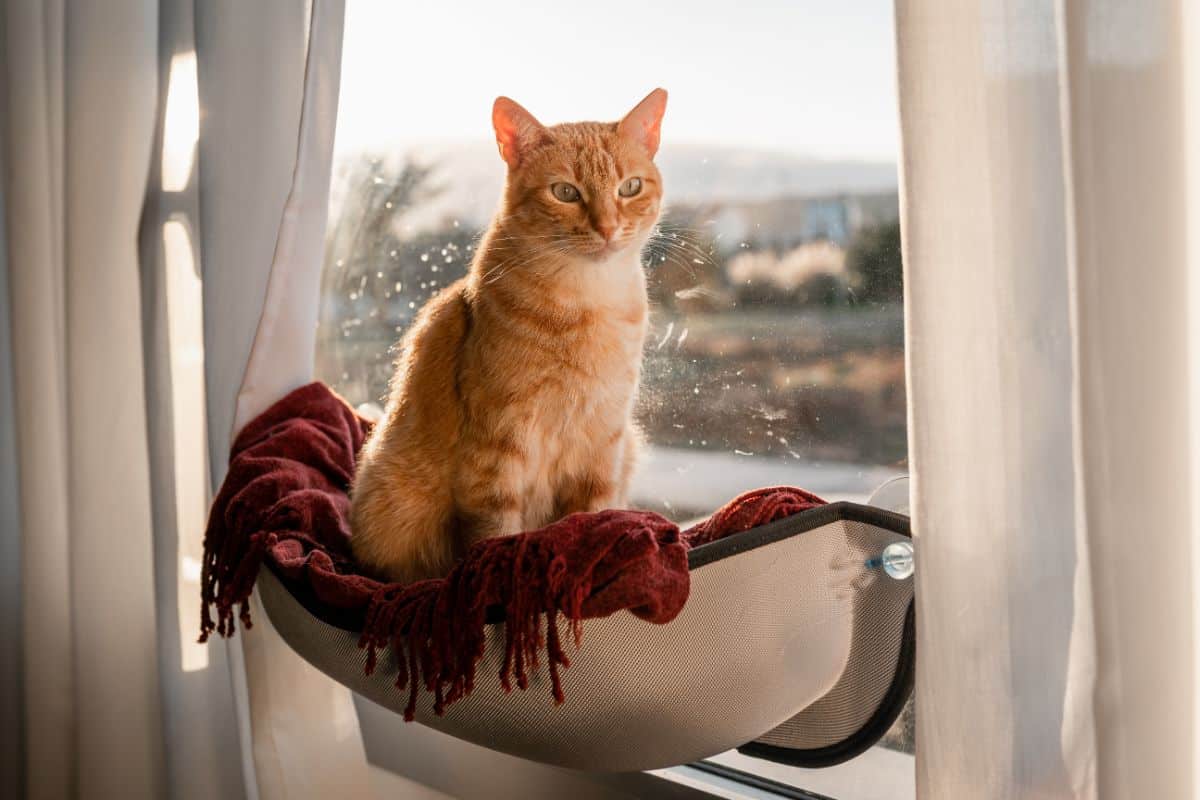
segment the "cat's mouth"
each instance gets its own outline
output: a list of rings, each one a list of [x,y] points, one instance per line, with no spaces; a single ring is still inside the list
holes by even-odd
[[[624,239],[619,240],[603,241],[595,243],[585,254],[596,260],[602,260],[619,252],[625,249],[628,244],[628,240]]]

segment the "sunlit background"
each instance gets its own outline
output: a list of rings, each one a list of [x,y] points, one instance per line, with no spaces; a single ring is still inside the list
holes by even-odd
[[[492,99],[501,94],[513,97],[547,122],[616,118],[657,85],[668,89],[672,99],[665,127],[667,141],[775,151],[805,158],[862,159],[895,163],[898,148],[892,3],[888,0],[777,0],[770,2],[604,0],[603,4],[542,0],[511,4],[488,2],[395,3],[390,0],[351,0],[347,8],[338,146],[342,153],[373,148],[392,151],[423,143],[488,139]]]
[[[202,286],[196,263],[192,233],[185,214],[175,214],[163,225],[162,244],[172,408],[174,473],[175,521],[177,540],[177,587],[176,610],[181,631],[191,630],[195,617],[194,600],[200,588],[203,529],[210,500],[205,394]],[[200,117],[195,52],[175,54],[170,65],[160,166],[162,187],[165,194],[184,192],[194,179]],[[208,649],[190,636],[180,637],[180,665],[184,673],[204,669],[208,664]]]

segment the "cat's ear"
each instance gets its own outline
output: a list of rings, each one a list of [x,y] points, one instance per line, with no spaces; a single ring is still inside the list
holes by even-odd
[[[492,119],[500,155],[511,168],[516,167],[521,160],[522,154],[548,136],[546,129],[533,115],[517,103],[507,97],[501,96],[496,99],[493,106]]]
[[[661,88],[656,88],[618,123],[618,133],[632,140],[643,147],[652,158],[659,148],[661,123],[665,112],[668,92]]]

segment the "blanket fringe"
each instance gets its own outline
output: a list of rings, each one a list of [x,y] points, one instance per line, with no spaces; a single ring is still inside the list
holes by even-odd
[[[505,597],[504,658],[497,677],[505,691],[528,688],[530,671],[538,668],[544,651],[549,674],[551,694],[557,704],[565,701],[560,669],[570,667],[570,660],[561,643],[559,617],[565,617],[578,647],[580,640],[580,620],[586,589],[565,581],[565,562],[557,557],[543,579],[538,577],[538,559],[531,554],[529,537],[507,537],[486,542],[487,553],[463,562],[442,581],[425,581],[405,587],[391,585],[382,587],[371,596],[359,645],[366,651],[365,670],[370,675],[378,666],[379,651],[390,646],[397,668],[396,688],[409,692],[403,716],[410,721],[414,718],[421,687],[433,695],[433,712],[441,716],[449,705],[471,693],[475,687],[476,667],[485,652],[488,633],[486,605],[478,598]]]

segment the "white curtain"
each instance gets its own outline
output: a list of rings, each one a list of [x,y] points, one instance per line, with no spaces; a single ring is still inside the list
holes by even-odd
[[[233,0],[196,3],[195,32],[201,125],[198,159],[209,441],[214,485],[224,477],[228,447],[239,428],[287,392],[311,380],[340,70],[344,3],[340,0],[247,5]],[[261,605],[254,601],[255,628],[235,641],[235,653],[245,670],[236,670],[244,735],[249,743],[248,793],[263,798],[358,797],[370,794],[365,753],[350,691],[308,665],[274,632]]]
[[[17,463],[19,468],[21,630],[6,642],[21,658],[23,778],[29,797],[159,797],[165,788],[155,624],[156,619],[136,234],[145,191],[156,107],[157,8],[152,1],[106,4],[46,1],[3,4],[3,138],[5,232]]]
[[[258,608],[255,630],[232,641],[197,646],[199,545],[212,487],[224,474],[226,453],[237,426],[310,376],[340,64],[342,1],[318,0],[255,4],[182,0],[122,0],[115,2],[0,0],[0,267],[0,526],[0,797],[367,797],[366,764],[350,694],[293,656]]]
[[[903,202],[914,524],[919,543],[917,711],[918,791],[920,798],[1196,797],[1196,599],[1197,465],[1200,262],[1192,235],[1200,206],[1196,153],[1197,6],[1182,0],[1083,0],[1076,2],[897,0],[897,27],[903,151]]]

